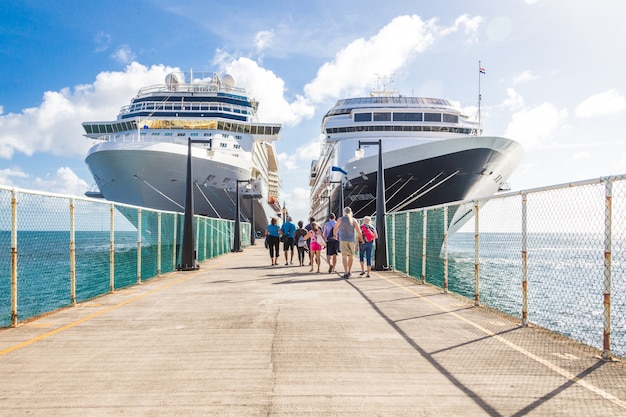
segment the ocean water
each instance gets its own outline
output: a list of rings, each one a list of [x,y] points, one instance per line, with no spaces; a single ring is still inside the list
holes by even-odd
[[[599,349],[603,345],[604,299],[603,293],[605,288],[603,237],[597,234],[530,234],[527,239],[528,291],[528,318],[531,323],[552,330]],[[71,304],[70,286],[69,235],[68,231],[24,231],[18,233],[18,320],[22,321]],[[522,312],[522,273],[521,235],[514,233],[485,233],[480,235],[479,254],[479,291],[480,303],[520,319]],[[81,302],[109,292],[111,285],[110,273],[109,232],[75,232],[76,300]],[[136,283],[139,275],[143,281],[158,275],[157,247],[153,245],[142,246],[141,271],[137,270],[137,233],[132,231],[115,232],[114,288],[121,288]],[[626,261],[624,253],[626,242],[614,241],[611,275],[611,348],[614,354],[626,358]],[[456,233],[450,237],[448,247],[448,289],[473,300],[475,283],[474,264],[474,233]],[[9,232],[0,231],[0,328],[11,325],[11,248]],[[428,251],[426,262],[426,275],[428,283],[443,286],[443,261],[440,250]],[[421,275],[421,241],[417,239],[410,245],[410,274],[416,278]],[[161,273],[175,270],[174,247],[163,244]],[[230,249],[214,233],[213,240],[223,247],[209,249],[210,258]],[[399,246],[394,252],[397,256],[396,269],[405,269],[402,259],[407,251]]]
[[[605,278],[604,273],[604,239],[602,235],[579,233],[532,233],[527,236],[527,279],[528,319],[530,323],[559,333],[599,349],[603,349],[604,303]],[[518,233],[482,233],[479,238],[479,299],[481,304],[505,313],[518,319],[522,319],[522,284],[523,278],[522,235]],[[626,358],[626,242],[613,239],[611,277],[611,351],[617,355]],[[448,238],[448,290],[473,300],[475,295],[475,240],[474,233],[457,232]],[[409,258],[406,257],[406,229],[397,227],[394,236],[397,247],[389,252],[394,255],[390,262],[397,270],[406,272],[408,267],[409,275],[419,279],[422,271],[422,236],[409,239]],[[427,244],[426,257],[426,282],[440,287],[444,286],[444,262],[440,236],[436,236]]]
[[[57,309],[71,305],[70,274],[70,236],[68,231],[18,231],[18,253],[17,284],[18,320],[22,321]],[[76,301],[81,302],[109,292],[111,287],[110,266],[110,232],[90,232],[75,232],[75,259]],[[158,275],[157,254],[157,246],[141,246],[141,270],[138,272],[138,255],[137,232],[129,231],[115,232],[114,276],[113,283],[115,290],[137,283],[139,275],[143,281]],[[10,232],[0,231],[0,251],[3,255],[0,261],[0,328],[11,325],[11,251]],[[161,247],[162,259],[161,271],[166,272],[174,270],[173,247],[165,245]]]

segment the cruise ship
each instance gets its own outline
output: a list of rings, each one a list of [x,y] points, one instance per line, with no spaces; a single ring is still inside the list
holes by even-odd
[[[248,96],[245,89],[237,87],[233,76],[190,72],[167,74],[163,84],[141,88],[130,104],[122,107],[115,121],[82,122],[86,137],[96,142],[89,151],[86,160],[98,189],[90,190],[87,195],[112,201],[161,210],[184,212],[188,148],[191,142],[194,200],[194,213],[214,218],[235,219],[235,190],[239,187],[242,220],[250,219],[254,209],[255,230],[264,230],[270,218],[280,212],[279,196],[280,182],[277,158],[274,143],[279,137],[282,124],[260,123],[257,119],[258,102]]]
[[[350,206],[356,218],[376,215],[377,175],[380,150],[383,157],[386,212],[404,211],[473,198],[492,195],[507,186],[507,179],[519,163],[523,155],[522,147],[516,141],[501,137],[483,136],[480,122],[471,119],[446,99],[419,97],[409,97],[383,91],[367,97],[342,99],[323,116],[322,129],[324,137],[319,158],[312,161],[310,174],[311,198],[311,216],[317,219],[326,219],[330,213],[340,213],[341,207]],[[449,230],[451,234],[470,218],[468,207],[449,215]],[[359,146],[359,141],[366,142],[368,146]]]

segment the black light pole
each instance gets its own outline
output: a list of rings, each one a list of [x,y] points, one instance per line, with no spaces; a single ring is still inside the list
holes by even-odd
[[[359,148],[358,152],[361,157],[363,156],[361,146],[378,145],[378,171],[377,175],[376,206],[376,227],[378,234],[378,241],[375,250],[375,270],[389,270],[386,233],[386,217],[385,188],[384,173],[382,143],[382,139],[375,142],[359,141]]]
[[[233,247],[232,252],[242,252],[241,245],[240,220],[239,192],[239,183],[245,183],[250,184],[250,180],[236,180],[236,187],[235,191],[236,195],[235,203],[236,201],[235,216],[235,225]]]
[[[192,143],[208,143],[210,146],[210,150],[212,150],[212,140],[194,140],[188,137],[187,173],[186,171],[186,193],[184,218],[183,239],[181,262],[177,267],[177,270],[187,271],[200,269],[196,261],[196,255],[194,245],[194,214],[193,191],[192,156],[191,147]]]
[[[250,245],[255,245],[255,233],[254,208],[254,199],[251,198],[251,228],[250,241]]]

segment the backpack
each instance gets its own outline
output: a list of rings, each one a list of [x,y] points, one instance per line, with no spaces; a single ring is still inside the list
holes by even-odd
[[[299,247],[306,247],[306,241],[303,236],[300,236],[298,240],[297,245]]]
[[[362,233],[366,242],[372,242],[374,239],[374,234],[371,228],[371,226],[367,225],[362,225],[361,228]]]

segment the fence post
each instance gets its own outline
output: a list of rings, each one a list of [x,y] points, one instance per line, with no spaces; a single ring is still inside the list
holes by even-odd
[[[70,306],[76,306],[76,275],[75,252],[75,202],[74,198],[70,198],[70,246],[69,250],[70,264]]]
[[[110,291],[112,294],[115,290],[115,253],[114,249],[115,229],[114,221],[115,215],[115,206],[112,202],[110,205],[110,248],[109,250],[110,254],[110,258],[109,262],[110,262],[109,268],[110,274]]]
[[[475,274],[475,296],[474,305],[479,307],[480,303],[479,278],[479,263],[480,259],[479,254],[479,207],[478,202],[474,202],[475,232],[475,237],[474,241],[475,249],[475,262],[474,266]]]
[[[208,218],[203,218],[203,234],[204,238],[203,253],[203,257],[205,261],[207,258],[207,230]]]
[[[410,276],[410,220],[410,216],[411,212],[406,212],[405,219],[405,227],[406,231],[405,238],[405,255],[406,275],[407,277]]]
[[[521,238],[522,240],[522,248],[521,252],[522,256],[522,326],[528,326],[528,284],[527,280],[528,276],[527,253],[527,194],[522,192],[522,234]]]
[[[160,276],[162,271],[162,251],[161,253],[162,247],[162,225],[161,212],[157,212],[157,232],[158,236],[157,247],[157,275]]]
[[[174,269],[176,268],[177,262],[177,222],[178,216],[177,214],[173,214],[174,218],[173,219],[173,232],[172,237],[173,235],[172,250],[172,258],[173,263],[172,264]]]
[[[602,359],[611,361],[611,294],[612,278],[611,274],[612,252],[612,180],[609,178],[605,180],[605,220],[604,243],[604,295],[603,293],[604,303],[603,346]]]
[[[138,220],[137,229],[138,233],[137,244],[137,284],[141,284],[141,272],[142,268],[141,259],[142,235],[142,210],[138,208]]]
[[[18,291],[17,284],[18,259],[17,240],[17,198],[15,189],[12,190],[11,205],[11,326],[16,328],[18,319],[17,312],[18,312],[17,305],[17,295]]]
[[[396,213],[392,211],[391,216],[391,258],[390,256],[391,262],[390,262],[392,270],[395,270],[396,260],[396,246],[395,235],[396,237],[395,225]]]
[[[423,211],[423,227],[422,258],[422,271],[421,276],[422,284],[426,284],[426,263],[427,257],[426,259],[427,237],[427,210],[426,207]]]
[[[443,267],[444,271],[443,272],[444,276],[443,285],[443,289],[444,293],[448,293],[448,207],[447,205],[443,207]]]

